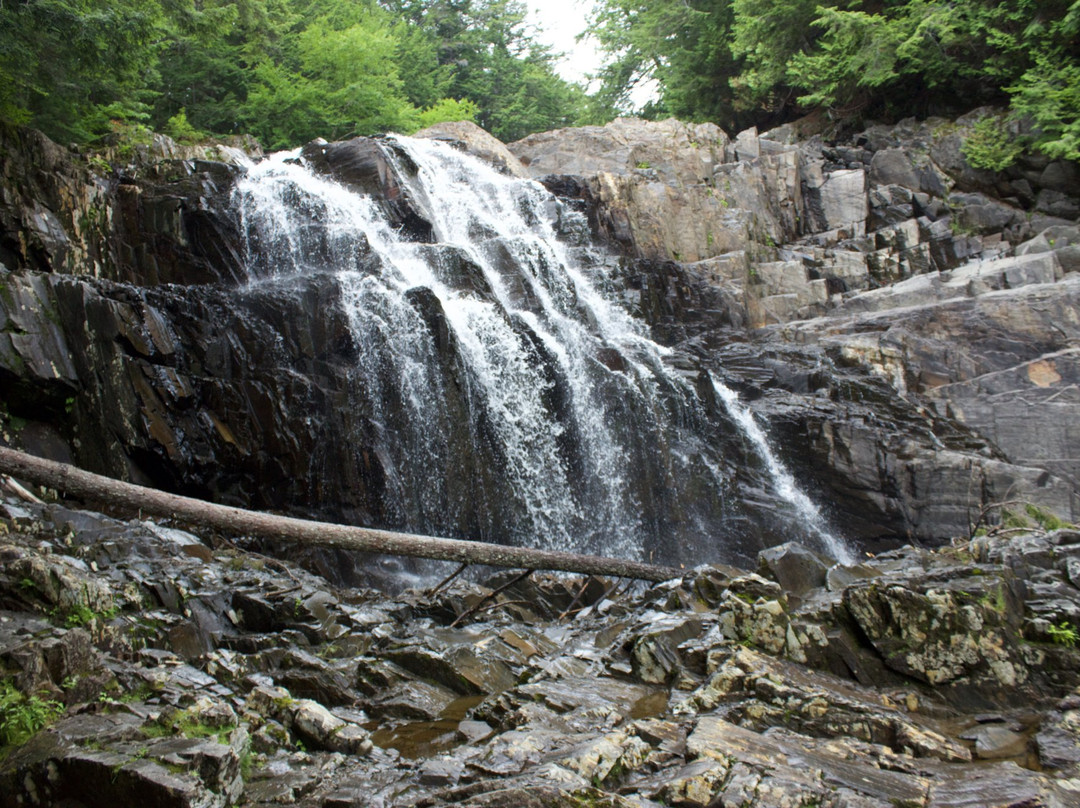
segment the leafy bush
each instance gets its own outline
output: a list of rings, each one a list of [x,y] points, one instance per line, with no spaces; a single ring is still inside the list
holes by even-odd
[[[1080,64],[1070,64],[1064,57],[1040,56],[1035,67],[1027,71],[1016,85],[1008,88],[1012,98],[1012,108],[1017,114],[1028,116],[1037,127],[1036,148],[1052,158],[1080,160]]]
[[[1057,625],[1051,624],[1048,630],[1048,634],[1052,642],[1070,648],[1074,647],[1080,639],[1080,633],[1068,623],[1064,621]]]
[[[62,710],[62,705],[56,701],[42,699],[36,695],[25,695],[18,690],[11,681],[2,681],[0,685],[0,747],[9,747],[22,745],[37,732],[58,718]]]
[[[205,139],[205,133],[201,132],[189,123],[186,113],[186,109],[182,108],[177,114],[169,118],[164,126],[164,133],[179,143],[193,144]]]
[[[451,98],[444,98],[420,112],[419,121],[420,128],[426,128],[441,122],[474,121],[479,111],[478,105],[467,99],[456,100]]]
[[[1023,145],[1009,133],[1004,116],[987,116],[979,120],[974,126],[970,135],[963,139],[961,151],[969,164],[974,167],[999,172],[1013,164],[1023,151]]]
[[[1043,529],[1050,531],[1059,530],[1069,525],[1066,522],[1051,512],[1038,506],[1029,503],[1025,506],[1025,510],[1028,516],[1035,520]]]

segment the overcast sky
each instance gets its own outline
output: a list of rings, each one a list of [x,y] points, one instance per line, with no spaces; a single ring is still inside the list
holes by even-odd
[[[568,55],[558,67],[561,76],[572,81],[583,81],[587,73],[595,71],[599,65],[600,58],[590,39],[576,44],[575,37],[584,30],[594,0],[524,0],[529,9],[530,20],[541,28],[539,40]]]

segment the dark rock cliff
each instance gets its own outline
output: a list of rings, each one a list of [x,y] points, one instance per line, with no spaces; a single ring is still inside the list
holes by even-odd
[[[1067,180],[1074,166],[1028,160],[1003,178],[972,171],[958,154],[964,120],[871,129],[850,143],[796,142],[787,130],[729,138],[714,127],[620,121],[604,128],[538,135],[510,147],[520,160],[567,204],[585,210],[595,234],[626,253],[621,272],[625,299],[659,339],[685,356],[687,373],[706,366],[735,387],[765,420],[784,460],[845,536],[860,540],[964,536],[984,511],[1007,501],[1032,502],[1068,520],[1079,517],[1080,418],[1076,390],[1078,233]],[[117,170],[72,154],[31,132],[3,133],[3,194],[0,198],[0,360],[6,441],[92,470],[231,503],[378,525],[401,524],[385,501],[385,443],[354,394],[367,383],[356,371],[356,346],[338,302],[342,289],[332,273],[311,273],[300,281],[248,283],[244,261],[244,232],[229,199],[240,169],[229,149],[179,151],[165,139]],[[304,157],[330,175],[376,194],[387,215],[411,239],[431,238],[425,199],[413,198],[374,141],[309,145]],[[763,520],[770,507],[756,460],[731,464],[735,497],[758,503],[738,519]],[[481,463],[465,464],[457,503],[500,483]],[[463,141],[508,165],[509,154],[479,133],[460,127],[433,135]],[[500,535],[498,522],[470,516],[454,524],[460,534]]]

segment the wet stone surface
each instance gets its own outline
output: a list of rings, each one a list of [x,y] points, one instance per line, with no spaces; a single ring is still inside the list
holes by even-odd
[[[536,574],[451,629],[453,621],[492,590],[481,580],[454,582],[438,593],[416,588],[396,595],[337,587],[303,569],[173,525],[119,520],[57,504],[32,505],[6,499],[0,524],[0,663],[10,686],[56,704],[48,725],[0,761],[0,805],[327,806],[731,806],[1072,806],[1080,789],[1080,650],[1068,642],[1080,596],[1069,576],[1073,533],[994,534],[933,552],[907,546],[858,565],[793,575],[782,559],[806,553],[795,546],[763,557],[758,573],[707,567],[657,586],[612,587],[615,582]]]

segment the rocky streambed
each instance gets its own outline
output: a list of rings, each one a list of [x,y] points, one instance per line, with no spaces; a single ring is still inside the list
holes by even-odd
[[[1080,530],[1030,527],[995,532],[933,551],[907,546],[848,567],[832,567],[796,544],[762,552],[756,572],[708,565],[656,587],[615,580],[494,571],[436,586],[440,573],[396,580],[415,584],[395,594],[331,584],[317,572],[342,563],[308,551],[302,565],[260,554],[253,545],[150,521],[121,520],[61,503],[32,504],[9,497],[0,506],[0,655],[4,733],[21,741],[0,762],[0,805],[147,805],[464,806],[1074,806],[1080,804]]]

